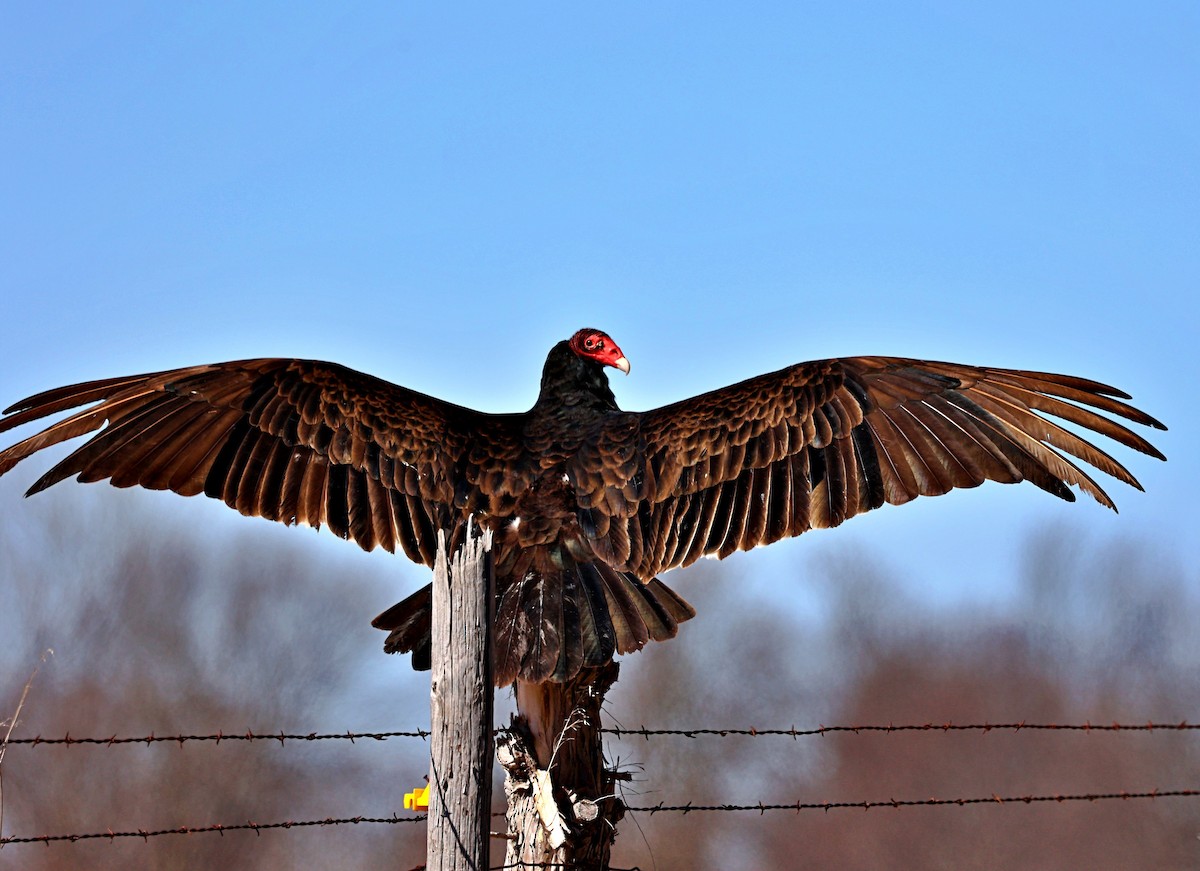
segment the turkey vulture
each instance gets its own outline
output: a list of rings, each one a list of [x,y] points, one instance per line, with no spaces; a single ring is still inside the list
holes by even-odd
[[[853,357],[804,363],[644,413],[620,411],[603,369],[630,370],[623,352],[604,331],[585,329],[550,349],[536,403],[524,414],[487,414],[461,407],[331,363],[289,359],[246,360],[89,382],[39,393],[6,409],[0,432],[69,409],[88,406],[0,453],[0,475],[42,448],[93,432],[93,436],[33,484],[28,496],[69,477],[215,497],[246,515],[328,528],[368,550],[380,546],[432,567],[440,528],[453,548],[464,538],[471,515],[493,532],[496,600],[495,682],[562,680],[654,640],[670,638],[695,611],[655,576],[670,569],[838,524],[863,511],[991,481],[1026,481],[1071,502],[1073,485],[1113,509],[1106,492],[1066,454],[1140,489],[1137,480],[1110,455],[1045,416],[1050,415],[1162,460],[1162,454],[1136,433],[1093,409],[1163,430],[1163,424],[1124,402],[1128,395],[1097,382],[1069,376],[886,357]],[[429,668],[431,594],[429,585],[375,618],[389,652],[412,652],[416,668]]]

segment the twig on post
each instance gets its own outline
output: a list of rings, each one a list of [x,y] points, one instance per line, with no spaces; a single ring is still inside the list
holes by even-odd
[[[483,871],[488,868],[493,748],[492,614],[494,603],[490,530],[474,538],[469,530],[461,550],[451,558],[446,553],[446,535],[440,531],[432,594],[431,754],[430,795],[427,837],[427,866],[430,871]]]

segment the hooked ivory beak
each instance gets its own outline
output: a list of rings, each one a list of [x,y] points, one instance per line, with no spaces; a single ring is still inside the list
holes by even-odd
[[[625,356],[621,356],[611,364],[616,368],[620,370],[625,374],[628,375],[630,371],[630,366],[629,362]]]

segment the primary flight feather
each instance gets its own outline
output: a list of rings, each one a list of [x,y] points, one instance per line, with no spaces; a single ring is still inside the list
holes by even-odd
[[[671,636],[695,611],[655,576],[709,554],[719,557],[840,522],[868,510],[991,480],[1010,484],[1024,480],[1069,501],[1076,487],[1113,509],[1110,497],[1072,458],[1140,489],[1138,482],[1115,458],[1054,420],[1062,420],[1162,460],[1152,444],[1110,416],[1165,430],[1161,423],[1123,401],[1129,396],[1104,384],[1068,376],[887,357],[851,357],[803,363],[647,412],[621,412],[607,383],[606,366],[629,372],[626,356],[605,332],[587,328],[551,348],[535,405],[523,414],[486,414],[439,400],[335,364],[293,359],[246,360],[89,382],[39,393],[6,409],[0,431],[82,406],[88,406],[0,453],[0,475],[42,448],[88,434],[94,435],[34,483],[30,495],[69,477],[215,497],[244,514],[329,529],[368,550],[380,546],[432,567],[440,529],[452,548],[463,540],[471,516],[493,532],[496,600],[495,682],[567,680],[582,669]],[[430,587],[426,587],[377,617],[388,652],[411,652],[417,668],[429,667]]]

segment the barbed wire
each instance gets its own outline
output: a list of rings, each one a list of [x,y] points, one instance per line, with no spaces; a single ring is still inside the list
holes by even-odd
[[[109,746],[135,744],[175,743],[181,745],[188,742],[211,742],[218,745],[223,742],[277,741],[282,745],[288,741],[305,742],[328,740],[347,740],[353,743],[360,739],[372,739],[378,741],[399,737],[429,738],[431,731],[423,729],[382,732],[308,733],[256,733],[248,729],[243,732],[219,732],[207,734],[183,734],[159,735],[152,733],[146,736],[122,736],[74,738],[69,733],[61,738],[45,738],[39,735],[31,738],[13,738],[8,741],[8,745],[53,746],[96,745]]]
[[[238,824],[216,824],[195,827],[185,826],[155,830],[107,831],[90,833],[15,837],[0,837],[0,845],[30,843],[73,842],[98,839],[114,840],[128,838],[140,838],[147,840],[152,837],[168,835],[182,835],[207,833],[252,830],[257,834],[267,830],[330,826],[353,824],[392,824],[422,822],[427,816],[399,817],[394,814],[389,817],[371,817],[327,818],[319,820],[289,821],[266,823],[247,822]]]
[[[1154,789],[1141,792],[1124,791],[1104,793],[1002,796],[995,794],[985,797],[937,799],[939,798],[868,801],[767,803],[761,802],[745,805],[698,805],[690,802],[682,805],[625,806],[625,811],[632,813],[679,813],[683,815],[699,812],[757,812],[762,815],[769,811],[785,811],[859,809],[916,807],[1056,803],[1084,801],[1129,800],[1200,796],[1200,789],[1164,790]],[[388,817],[355,817],[264,823],[215,824],[204,826],[185,826],[154,830],[112,831],[53,835],[0,837],[0,845],[65,842],[73,843],[86,840],[140,838],[145,841],[153,837],[253,830],[256,834],[269,830],[289,830],[294,828],[344,825],[417,823],[428,819],[427,814],[403,818],[393,814]]]
[[[956,724],[951,722],[894,725],[847,725],[821,726],[805,729],[787,728],[758,729],[753,727],[724,729],[659,729],[611,727],[601,730],[618,738],[662,736],[680,736],[689,738],[742,736],[751,737],[781,736],[795,739],[808,736],[821,736],[831,733],[878,733],[975,731],[984,733],[1000,730],[1016,732],[1024,730],[1099,732],[1139,732],[1200,730],[1200,724],[1192,724],[1186,721],[1174,724],[1149,721],[1141,724],[1093,724],[1089,721],[1081,724],[1032,723],[1021,722]]]
[[[959,724],[951,723],[835,725],[798,729],[793,725],[787,728],[685,728],[651,729],[644,726],[603,728],[600,732],[618,738],[672,736],[689,738],[706,737],[805,737],[838,733],[971,732],[1012,731],[1061,731],[1114,733],[1119,732],[1141,733],[1200,730],[1200,725],[1184,721],[1173,723],[1162,722],[1094,724],[1090,722],[1061,724],[1020,722]],[[8,739],[7,745],[48,746],[70,746],[81,745],[110,746],[136,744],[206,742],[210,743],[272,741],[285,745],[287,741],[306,742],[329,740],[347,740],[353,743],[361,739],[385,741],[391,738],[429,738],[430,730],[419,729],[382,732],[300,733],[256,733],[248,729],[243,732],[163,735],[92,737],[76,738],[68,734],[60,738],[33,737]],[[501,727],[494,732],[501,735],[511,730]]]
[[[962,806],[988,804],[1030,804],[1037,803],[1087,801],[1150,799],[1173,797],[1200,797],[1200,789],[1154,790],[1144,792],[1124,791],[1109,793],[1028,795],[1016,796],[1001,796],[996,794],[986,797],[939,799],[935,798],[899,800],[826,802],[797,802],[786,804],[768,804],[760,802],[752,805],[696,805],[691,803],[679,805],[626,806],[626,812],[652,814],[666,812],[686,814],[694,812],[736,812],[757,811],[760,815],[768,811],[786,811],[852,809],[868,810],[875,807]]]

